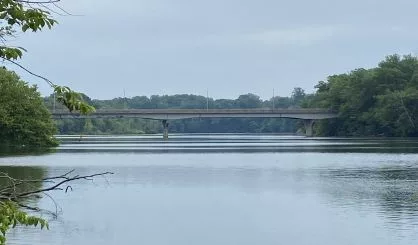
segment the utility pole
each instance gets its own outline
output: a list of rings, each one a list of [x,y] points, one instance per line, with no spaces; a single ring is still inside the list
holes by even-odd
[[[125,89],[123,89],[124,103],[123,107],[124,105],[124,109],[127,109],[126,106],[127,108],[127,104],[126,101],[127,103],[126,98]]]
[[[275,109],[275,93],[274,92],[275,92],[273,87],[273,98],[272,97],[273,110]]]
[[[56,96],[55,98],[56,95],[54,90],[53,97],[53,112],[55,112],[56,104]]]
[[[209,106],[209,101],[208,92],[208,88],[206,92],[208,93],[206,93],[207,97],[206,95],[206,100],[207,104],[206,102],[206,108],[208,112]]]

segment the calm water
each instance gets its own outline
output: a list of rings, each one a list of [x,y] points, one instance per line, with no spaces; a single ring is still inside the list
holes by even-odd
[[[44,215],[50,222],[50,231],[43,231],[33,228],[19,228],[9,233],[9,244],[136,244],[175,245],[288,244],[305,245],[366,244],[370,245],[397,244],[418,244],[418,140],[392,139],[338,139],[248,135],[176,135],[167,142],[160,141],[161,136],[119,137],[63,137],[63,144],[53,153],[29,156],[0,156],[1,170],[22,177],[34,176],[38,178],[60,174],[75,168],[78,175],[106,171],[115,172],[113,176],[74,183],[72,192],[66,193],[60,191],[52,193],[61,211],[57,219]],[[45,197],[37,201],[38,206],[55,211],[54,202]]]

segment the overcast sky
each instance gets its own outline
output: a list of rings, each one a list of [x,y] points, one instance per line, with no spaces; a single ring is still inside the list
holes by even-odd
[[[16,43],[29,49],[22,62],[26,66],[60,84],[69,86],[94,98],[105,99],[123,96],[124,88],[128,97],[139,95],[191,93],[205,95],[207,89],[211,98],[235,98],[239,95],[250,92],[260,95],[264,99],[271,98],[273,89],[280,95],[288,95],[294,87],[301,87],[311,93],[315,84],[329,75],[346,72],[359,67],[373,67],[387,55],[395,53],[406,54],[418,54],[418,0],[314,0],[288,0],[186,0],[63,0],[61,4],[67,11],[83,16],[57,16],[60,24],[50,31],[20,35]],[[39,84],[43,95],[52,92],[45,83],[18,70],[25,80]]]

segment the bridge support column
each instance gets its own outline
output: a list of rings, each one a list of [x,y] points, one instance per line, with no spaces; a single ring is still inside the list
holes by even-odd
[[[163,138],[164,140],[168,140],[168,130],[169,122],[168,124],[167,120],[163,120],[162,122],[163,128]]]
[[[305,133],[306,136],[311,137],[313,136],[313,130],[314,120],[312,119],[304,119]]]

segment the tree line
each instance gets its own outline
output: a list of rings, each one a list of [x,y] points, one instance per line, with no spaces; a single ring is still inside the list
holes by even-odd
[[[242,95],[235,99],[209,99],[203,96],[186,94],[170,95],[137,96],[130,98],[116,98],[109,100],[94,100],[82,94],[82,100],[98,109],[203,109],[207,107],[214,109],[263,108],[282,108],[326,108],[334,110],[339,113],[339,118],[316,121],[314,133],[319,136],[367,136],[418,137],[418,58],[410,55],[405,56],[391,55],[379,63],[377,67],[369,69],[357,69],[347,73],[329,76],[327,80],[318,82],[314,94],[306,94],[302,88],[295,88],[290,96],[264,100],[252,93]],[[2,68],[0,72],[0,104],[0,144],[29,145],[45,146],[55,144],[52,134],[129,134],[158,133],[163,130],[160,121],[141,119],[68,119],[55,121],[57,133],[49,118],[45,105],[49,110],[66,108],[64,104],[54,102],[54,95],[49,96],[41,100],[35,87],[30,87],[15,74]],[[288,133],[303,132],[302,124],[299,120],[282,118],[273,119],[253,118],[222,118],[218,119],[187,119],[170,121],[169,131],[180,133]]]
[[[269,100],[263,100],[257,95],[250,93],[241,95],[236,99],[219,99],[207,98],[203,96],[187,94],[169,95],[137,96],[130,98],[116,98],[109,100],[93,100],[84,95],[84,100],[98,109],[203,109],[207,108],[214,109],[237,109],[260,108],[273,108],[273,102],[275,108],[298,108],[306,96],[302,88],[295,88],[291,96],[287,97],[276,97]],[[175,133],[284,133],[292,133],[297,131],[298,127],[298,121],[293,119],[280,118],[274,119],[250,118],[226,118],[212,119],[208,118],[206,119],[192,119],[174,120],[170,121],[169,130]],[[128,134],[157,133],[162,131],[162,126],[160,121],[141,119],[65,119],[56,121],[57,127],[60,134]],[[53,95],[44,99],[46,106],[51,110],[58,110],[63,109],[61,105],[54,104]]]
[[[109,100],[93,100],[84,95],[86,101],[98,109],[203,109],[207,107],[214,109],[263,108],[281,108],[326,108],[331,109],[339,113],[339,117],[334,119],[320,120],[315,123],[314,131],[317,136],[377,136],[400,137],[413,137],[418,136],[418,58],[411,55],[402,56],[398,55],[388,56],[374,68],[368,69],[359,68],[344,74],[331,75],[324,81],[319,81],[315,87],[316,91],[311,94],[306,94],[302,88],[295,88],[289,97],[277,97],[267,100],[263,100],[257,95],[250,93],[241,95],[236,99],[208,99],[204,96],[183,94],[177,95],[169,95],[137,96],[130,98],[116,98]],[[194,119],[174,120],[170,122],[169,131],[180,133],[293,133],[304,130],[299,120],[281,118],[273,119],[251,118],[222,118],[220,119]],[[162,128],[159,121],[139,119],[68,119],[56,121],[59,132],[63,134],[123,134],[156,133],[161,132]],[[45,97],[45,102],[49,109],[53,108],[53,96]]]

